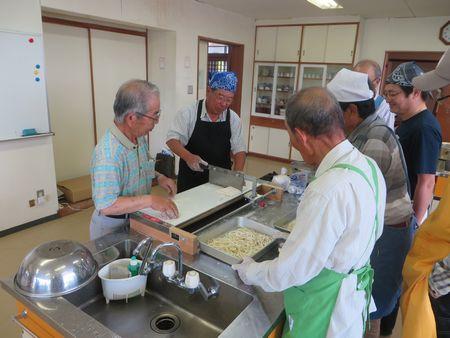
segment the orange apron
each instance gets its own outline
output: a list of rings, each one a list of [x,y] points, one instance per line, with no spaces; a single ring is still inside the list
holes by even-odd
[[[412,247],[406,259],[403,270],[403,294],[401,300],[401,306],[403,323],[402,334],[402,338],[436,338],[436,326],[434,316],[428,294],[428,280],[435,263],[441,260],[449,254],[450,248],[450,190],[448,182],[446,189],[437,209],[433,212],[421,226],[416,234]]]

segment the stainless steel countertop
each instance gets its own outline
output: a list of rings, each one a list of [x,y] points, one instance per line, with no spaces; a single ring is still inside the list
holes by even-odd
[[[184,255],[184,264],[194,269],[204,273],[253,296],[253,300],[220,335],[220,337],[260,337],[264,335],[279,315],[283,308],[283,302],[282,293],[266,293],[261,288],[249,286],[242,283],[237,274],[230,266],[202,253],[195,256]],[[0,280],[2,287],[15,298],[37,314],[50,325],[65,336],[72,337],[120,337],[113,332],[64,298],[60,297],[41,299],[24,296],[17,292],[14,285],[14,277]],[[296,208],[297,198],[286,193],[283,202],[269,202],[263,209],[253,204],[233,217],[245,215],[264,224],[271,225],[279,218]],[[113,245],[128,239],[138,242],[145,237],[133,231],[127,233],[120,233],[110,234],[85,244],[91,252],[95,254]]]

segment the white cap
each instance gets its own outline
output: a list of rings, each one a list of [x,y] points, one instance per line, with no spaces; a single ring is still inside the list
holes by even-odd
[[[353,71],[343,68],[338,72],[332,80],[328,83],[327,88],[336,98],[340,102],[356,102],[365,101],[373,98],[373,92],[369,89],[368,78],[368,74]]]
[[[422,75],[413,78],[412,82],[413,86],[421,90],[432,90],[444,87],[450,84],[450,49],[448,49],[443,55],[440,60],[435,69]]]

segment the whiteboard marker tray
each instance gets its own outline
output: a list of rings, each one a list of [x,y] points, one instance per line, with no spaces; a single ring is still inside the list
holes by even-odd
[[[240,228],[247,228],[269,236],[273,239],[271,242],[263,248],[250,256],[256,261],[270,251],[275,249],[279,246],[280,238],[285,239],[287,234],[268,226],[259,223],[251,219],[244,217],[237,217],[224,220],[219,220],[200,230],[196,234],[200,244],[200,250],[209,255],[219,260],[228,264],[237,264],[242,262],[242,259],[215,248],[207,244],[210,240],[219,237],[230,231]]]

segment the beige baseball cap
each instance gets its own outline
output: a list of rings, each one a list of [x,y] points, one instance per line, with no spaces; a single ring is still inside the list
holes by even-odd
[[[421,90],[427,91],[436,89],[444,87],[450,83],[450,48],[443,54],[435,69],[422,75],[415,77],[412,81],[413,86]]]

